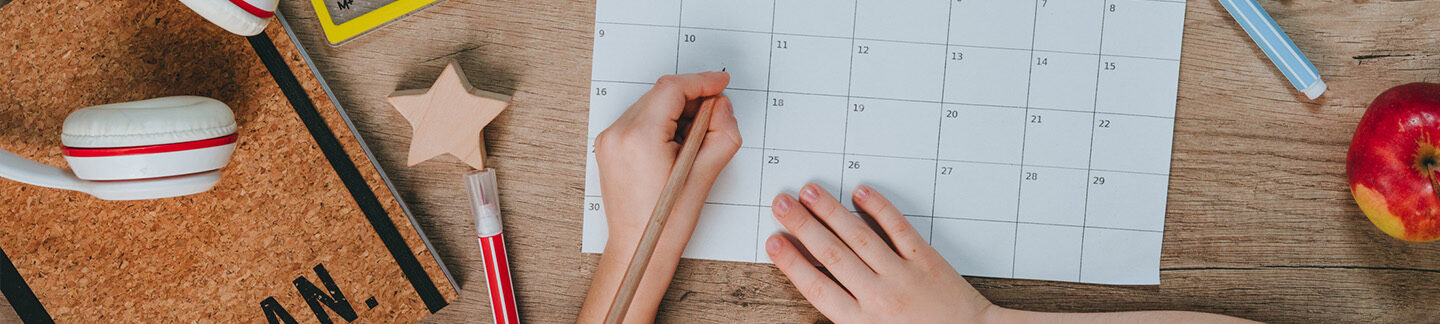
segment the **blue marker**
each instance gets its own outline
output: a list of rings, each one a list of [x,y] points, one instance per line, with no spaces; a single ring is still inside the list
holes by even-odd
[[[1281,30],[1268,13],[1253,0],[1219,0],[1219,1],[1285,76],[1290,80],[1294,87],[1302,92],[1310,99],[1315,99],[1325,92],[1327,87],[1320,77],[1318,71],[1306,56],[1298,50],[1291,39]]]

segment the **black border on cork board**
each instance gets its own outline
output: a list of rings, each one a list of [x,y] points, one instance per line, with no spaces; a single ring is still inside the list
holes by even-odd
[[[448,304],[409,247],[375,195],[311,101],[267,34],[262,33],[247,38],[265,66],[320,148],[384,244],[431,313],[435,313]]]
[[[375,195],[332,131],[323,119],[268,35],[263,33],[247,39],[331,165],[381,240],[429,311],[433,314],[448,304],[409,247]],[[54,323],[52,318],[20,275],[8,256],[0,249],[0,290],[22,320],[27,323]],[[0,0],[1,6],[8,0]]]
[[[37,298],[21,276],[9,258],[1,248],[0,251],[0,290],[24,323],[53,323],[53,319],[39,302]]]

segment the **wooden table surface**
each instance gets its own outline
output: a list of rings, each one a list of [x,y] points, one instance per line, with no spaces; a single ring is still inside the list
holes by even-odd
[[[1370,99],[1389,87],[1410,82],[1440,80],[1440,1],[1260,1],[1315,63],[1331,89],[1322,99],[1309,101],[1291,87],[1216,1],[1188,2],[1175,133],[1173,163],[1159,286],[1123,287],[1024,280],[973,278],[969,281],[994,302],[1002,306],[1042,311],[1196,310],[1276,322],[1307,322],[1323,318],[1349,322],[1432,322],[1440,304],[1440,244],[1405,243],[1388,237],[1371,226],[1353,203],[1345,181],[1344,162],[1351,134]],[[425,321],[430,322],[490,321],[483,270],[459,176],[467,167],[449,156],[413,167],[404,166],[411,129],[383,99],[394,90],[427,87],[449,58],[458,60],[477,89],[514,95],[513,104],[487,131],[491,165],[499,170],[508,239],[521,314],[529,322],[567,322],[575,319],[599,256],[580,253],[590,63],[595,2],[579,0],[449,0],[337,48],[326,45],[307,1],[283,1],[282,8],[319,68],[463,288],[460,299]],[[684,260],[661,306],[661,322],[815,322],[824,320],[772,265]],[[5,306],[0,319],[14,321],[14,312]]]

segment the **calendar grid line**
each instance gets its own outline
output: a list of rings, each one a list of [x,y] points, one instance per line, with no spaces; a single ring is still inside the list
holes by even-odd
[[[927,237],[927,243],[933,242],[934,234],[934,218],[938,198],[938,184],[940,175],[940,155],[943,137],[943,131],[937,131],[936,140],[936,152],[934,162],[934,168],[932,168],[931,207],[931,219]],[[954,11],[954,2],[948,2],[946,30],[946,48],[948,52],[951,33],[953,29]],[[940,98],[943,103],[947,86],[949,73],[943,73],[942,77]],[[945,105],[941,103],[938,107],[942,117],[937,119],[937,129],[943,129],[945,109]],[[950,58],[945,56],[943,65],[944,71],[948,71]]]
[[[947,43],[937,43],[931,42],[866,38],[858,38],[854,40],[904,44],[955,47],[963,47],[985,49],[1020,51],[1026,51],[1093,56],[1094,55],[1177,62],[1178,58],[1155,57],[1136,55],[1080,52],[1042,49],[1030,49],[1006,47],[949,43],[947,38]],[[729,32],[760,34],[774,34],[772,35],[834,39],[850,39],[846,37],[792,33],[769,33],[761,31],[697,26],[670,25],[618,22],[597,22],[597,24],[622,25],[629,26],[674,28]],[[1132,0],[1136,1],[1156,1],[1154,0]]]
[[[679,74],[680,60],[680,48],[684,41],[683,38],[683,19],[684,13],[683,9],[684,5],[684,0],[679,0],[677,19],[675,29],[676,27],[676,35],[677,39],[676,43],[675,74]]]
[[[1025,146],[1027,141],[1030,121],[1026,120],[1022,131],[1020,155],[1020,167],[1022,170],[1022,176],[1018,181],[1016,197],[1017,201],[1023,201],[1023,192],[1024,180],[1028,177],[1023,173],[1024,167]],[[1021,208],[1017,204],[1015,221],[1016,223],[1012,244],[1011,270],[1010,276],[1015,277],[1017,260],[1018,256],[1018,243],[1020,215]],[[1031,91],[1033,90],[1034,75],[1034,66],[1027,61],[1029,69],[1027,76],[1026,103],[1025,114],[1028,120],[1030,106]],[[1032,13],[1031,40],[1030,45],[1031,61],[1036,57],[1034,53],[1036,29],[1038,25],[1039,15],[1039,5],[1035,5]]]
[[[848,50],[850,58],[848,70],[847,82],[845,116],[844,130],[842,136],[842,161],[846,160],[845,156],[848,156],[848,139],[849,123],[851,108],[853,104],[853,97],[854,66],[855,56],[857,51],[855,40],[858,24],[859,1],[857,0],[853,6],[852,13],[851,28],[851,44]],[[844,192],[845,184],[845,170],[848,167],[845,162],[840,165],[840,191]]]
[[[936,219],[950,220],[978,221],[1011,224],[1040,225],[1048,226],[1071,227],[1082,227],[1088,229],[1100,229],[1139,232],[1158,233],[1163,233],[1163,230],[1155,230],[1117,227],[1097,226],[1034,222],[1024,222],[966,217],[954,216],[930,215],[902,214],[903,217],[920,217]],[[706,202],[704,204],[709,205],[734,207],[771,208],[771,205],[712,202]],[[602,196],[596,195],[585,195],[585,198],[603,198]],[[862,213],[862,211],[847,209],[847,211],[854,213]]]
[[[1060,168],[1060,170],[1071,170],[1082,171],[1086,170],[1101,171],[1109,173],[1142,174],[1142,176],[1156,176],[1169,177],[1169,173],[1153,173],[1150,171],[1111,170],[1113,168],[1095,168],[1052,166],[1044,164],[1000,163],[995,161],[957,160],[954,158],[939,158],[939,161],[944,161],[946,163],[987,164],[994,166],[1032,167],[1049,168]],[[851,153],[836,153],[832,151],[792,150],[792,148],[758,147],[739,147],[755,150],[784,151],[788,153],[829,154],[829,156],[844,156],[867,157],[894,158],[897,160],[913,160],[926,161],[935,160],[935,158],[919,157],[887,156],[883,154]],[[590,136],[590,140],[596,139]]]
[[[1142,175],[1160,176],[1169,177],[1169,173],[1138,171],[1075,167],[1048,165],[983,161],[973,160],[943,159],[937,160],[941,162],[976,164],[1014,166],[1025,167],[1082,171],[1090,170],[1100,172]],[[767,150],[786,152],[816,154],[883,158],[928,161],[933,160],[930,158],[922,158],[891,155],[859,153],[848,153],[793,149],[746,146],[742,146],[741,149]]]
[[[870,100],[878,100],[917,103],[970,106],[992,108],[1029,109],[1056,112],[1086,113],[1084,111],[1071,109],[1044,107],[1029,107],[963,102],[908,99],[864,96],[851,96],[830,94],[774,90],[766,90],[730,87],[725,90],[730,91],[739,91],[787,94],[808,96],[839,97],[845,97]],[[1172,120],[1176,117],[1170,116],[1102,111],[1096,110],[1098,114],[1122,116],[1156,118],[1161,119]],[[641,85],[650,86],[654,83],[652,82],[625,81],[592,79],[592,83],[597,82]]]
[[[1085,229],[1088,223],[1091,184],[1087,184],[1085,188],[1085,202],[1082,211],[1081,234],[1079,258],[1079,262],[1080,266],[1077,271],[1076,276],[1076,281],[1083,280]],[[1090,182],[1094,174],[1092,169],[1093,165],[1096,124],[1098,113],[1092,113],[1091,132],[1089,142],[1089,152],[1087,158],[1086,182]],[[1093,106],[1098,110],[1100,87],[1100,74],[1106,69],[1103,65],[1103,57],[1097,57],[1097,71],[1095,80],[1095,93]],[[1107,2],[1102,2],[1101,15],[1101,23],[1098,50],[1102,52],[1104,47],[1105,22],[1107,14],[1105,12],[1110,4]]]
[[[770,89],[773,73],[773,63],[775,48],[769,48],[769,58],[767,59],[766,88],[766,96],[767,102],[772,99],[770,96]],[[760,187],[757,191],[757,196],[756,200],[757,204],[763,204],[764,198],[764,168],[765,160],[763,157],[760,161],[759,181],[757,182]],[[761,147],[767,146],[768,138],[764,133],[768,126],[769,107],[765,107],[762,119],[762,126],[761,130],[762,134]],[[771,25],[771,31],[770,44],[775,43],[774,31],[775,27],[776,13],[778,6],[778,2],[772,2]],[[758,239],[762,234],[760,228],[760,223],[765,216],[762,211],[757,210],[755,231]],[[761,246],[755,246],[752,259],[759,261],[758,255]],[[763,244],[759,242],[765,242],[757,240],[756,245]]]
[[[1014,224],[1050,226],[1067,227],[1082,227],[1082,231],[1086,229],[1098,229],[1124,231],[1154,233],[1163,233],[1163,230],[1154,230],[1138,229],[1096,226],[1087,226],[1064,224],[1059,224],[1032,222],[1014,222],[997,220],[956,217],[935,216],[935,218],[950,220],[958,220],[975,221]]]

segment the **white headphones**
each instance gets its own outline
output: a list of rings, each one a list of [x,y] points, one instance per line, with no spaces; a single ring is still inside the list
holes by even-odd
[[[0,177],[38,186],[84,192],[104,200],[134,200],[172,197],[209,191],[220,179],[219,169],[227,165],[237,139],[235,119],[230,108],[218,100],[193,96],[177,96],[88,107],[73,112],[64,121],[61,138],[63,155],[72,170],[61,169],[25,159],[0,148]]]
[[[104,200],[140,200],[181,196],[208,191],[220,181],[220,169],[227,165],[236,145],[237,137],[233,113],[227,105],[215,99],[193,96],[177,96],[88,107],[70,113],[62,127],[63,155],[71,169],[62,169],[29,160],[0,148],[0,177],[36,186],[84,192]],[[180,0],[186,5],[206,19],[234,34],[252,36],[263,32],[278,5],[278,0]]]

